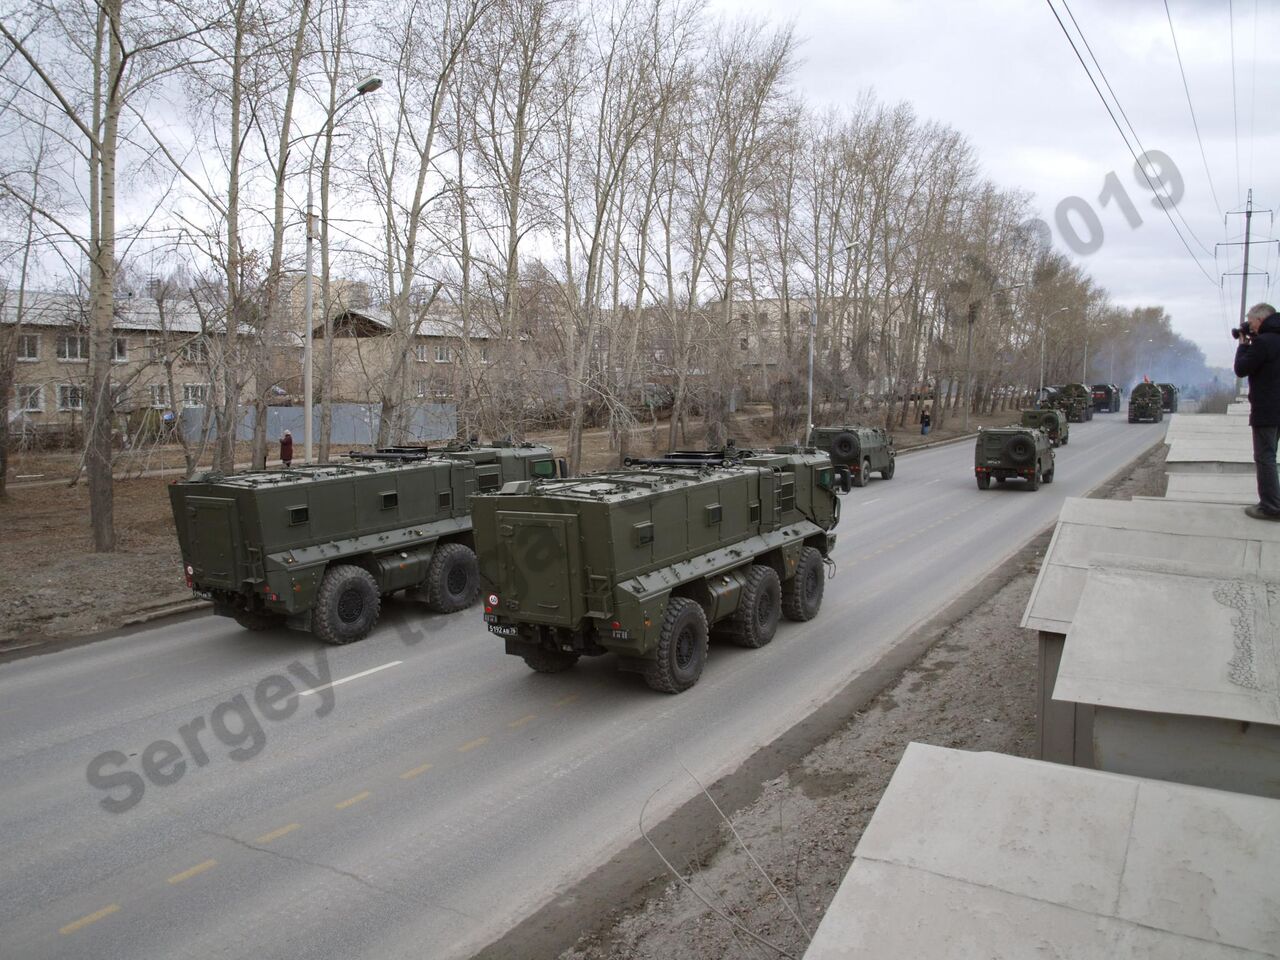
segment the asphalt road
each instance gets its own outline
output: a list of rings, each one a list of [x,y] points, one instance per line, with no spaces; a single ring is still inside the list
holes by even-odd
[[[357,645],[331,649],[287,630],[254,635],[211,615],[0,667],[0,956],[15,957],[464,958],[636,838],[642,808],[648,825],[710,783],[813,710],[917,624],[976,583],[1056,517],[1063,497],[1086,493],[1160,438],[1164,425],[1129,425],[1120,413],[1073,426],[1053,483],[1032,494],[1017,483],[977,491],[969,442],[903,455],[893,481],[877,480],[845,497],[836,561],[820,617],[806,625],[783,622],[773,643],[757,651],[715,646],[700,684],[682,696],[661,696],[602,657],[555,677],[534,674],[483,629],[478,608],[448,617],[428,616],[409,603],[392,604],[375,634]]]

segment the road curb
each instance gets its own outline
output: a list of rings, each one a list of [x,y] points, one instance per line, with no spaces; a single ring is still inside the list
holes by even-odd
[[[122,626],[126,627],[149,623],[170,617],[197,612],[212,607],[212,603],[206,600],[190,599],[168,604],[138,613],[122,621]]]

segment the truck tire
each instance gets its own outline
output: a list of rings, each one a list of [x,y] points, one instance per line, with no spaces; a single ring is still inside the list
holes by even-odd
[[[797,622],[806,622],[816,617],[822,604],[825,582],[822,554],[814,547],[804,547],[801,552],[796,570],[792,578],[782,585],[782,611],[787,619]]]
[[[378,619],[380,608],[380,594],[375,580],[369,572],[354,565],[342,564],[330,568],[323,577],[312,613],[312,633],[324,642],[337,645],[358,641],[368,635]]]
[[[831,440],[830,453],[839,459],[847,461],[857,455],[859,445],[856,435],[851,432],[846,431],[838,434]]]
[[[1042,481],[1045,484],[1049,484],[1053,482],[1054,476],[1056,469],[1056,464],[1043,474]]]
[[[1031,437],[1024,434],[1018,434],[1009,438],[1004,447],[1004,455],[1015,464],[1028,464],[1034,461],[1036,453],[1036,443]]]
[[[890,458],[886,467],[881,472],[882,479],[889,480],[894,476],[895,468],[895,458]]]
[[[854,482],[855,486],[862,488],[868,485],[870,477],[870,459],[864,459],[862,465]]]
[[[448,543],[437,546],[428,568],[425,582],[428,606],[439,613],[453,613],[469,607],[477,598],[480,590],[478,564],[475,553],[466,545],[458,543]]]
[[[748,648],[759,648],[769,643],[775,635],[781,615],[781,585],[778,575],[772,567],[758,564],[751,567],[747,575],[747,581],[742,590],[738,611],[719,626],[718,633],[735,645]]]
[[[233,613],[234,620],[244,629],[257,632],[272,629],[283,625],[283,618],[279,615],[261,611],[252,611],[238,610]]]
[[[991,483],[991,479],[989,475],[979,475],[976,479],[978,490],[989,490]]]
[[[542,648],[523,652],[522,657],[527,665],[536,672],[548,674],[560,673],[571,669],[579,659],[579,654]]]
[[[1041,468],[1039,462],[1037,462],[1032,476],[1027,481],[1027,489],[1031,491],[1038,491],[1041,481]]]
[[[644,673],[644,679],[651,688],[660,692],[676,694],[692,687],[700,678],[707,656],[708,633],[706,619],[701,607],[691,599],[671,596],[668,601],[658,639],[654,660],[649,663]]]

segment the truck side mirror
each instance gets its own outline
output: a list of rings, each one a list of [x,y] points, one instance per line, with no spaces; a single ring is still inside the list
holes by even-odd
[[[834,467],[836,483],[835,488],[838,493],[843,494],[848,494],[853,488],[853,481],[851,472],[848,466],[840,465]]]
[[[562,478],[569,478],[569,472],[567,466],[567,462],[565,458],[559,458],[556,460],[557,468],[557,477]]]

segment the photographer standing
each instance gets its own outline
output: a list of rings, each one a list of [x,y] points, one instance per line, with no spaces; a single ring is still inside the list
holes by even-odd
[[[1238,377],[1248,377],[1249,385],[1250,416],[1259,498],[1259,503],[1244,510],[1249,516],[1257,519],[1280,520],[1280,481],[1277,474],[1277,440],[1280,433],[1280,316],[1271,304],[1259,303],[1250,309],[1239,333],[1240,341],[1234,363],[1234,371]]]

